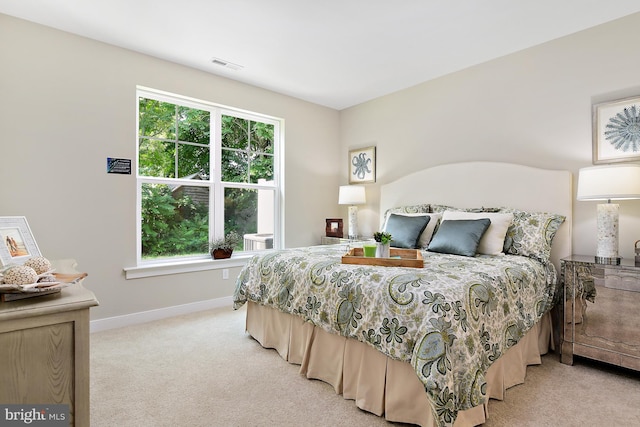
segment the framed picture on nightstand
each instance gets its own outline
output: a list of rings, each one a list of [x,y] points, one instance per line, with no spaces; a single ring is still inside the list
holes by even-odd
[[[2,244],[0,244],[0,266],[6,266],[12,264],[21,264],[31,257],[41,256],[40,251],[32,234],[25,216],[18,216],[16,217],[0,217],[0,236],[2,239]]]
[[[343,238],[343,219],[339,218],[327,218],[326,221],[326,237],[334,237]]]

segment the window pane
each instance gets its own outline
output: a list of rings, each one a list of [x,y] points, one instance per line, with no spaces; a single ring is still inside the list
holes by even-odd
[[[185,144],[178,144],[178,174],[181,179],[187,177],[194,179],[209,180],[209,169],[210,165],[209,160],[209,153],[210,151],[208,147],[196,146]]]
[[[221,165],[222,181],[229,182],[242,182],[246,183],[248,180],[248,156],[246,152],[228,150],[222,149],[222,165]]]
[[[175,124],[176,106],[172,104],[150,99],[143,98],[139,98],[139,136],[145,136],[175,140]]]
[[[144,138],[139,138],[139,175],[143,176],[171,178],[175,178],[175,143],[165,142],[156,140],[152,140]]]
[[[253,155],[250,168],[250,177],[251,183],[257,183],[259,179],[264,179],[268,181],[272,181],[274,177],[273,168],[273,161],[274,157],[271,155],[264,155]]]
[[[258,122],[251,122],[251,129],[250,140],[251,150],[263,153],[268,153],[273,154],[274,125]]]
[[[141,227],[141,259],[146,260],[209,256],[209,238],[213,229],[218,238],[223,231],[236,231],[244,240],[236,247],[238,251],[268,249],[273,247],[274,219],[274,201],[280,190],[272,188],[277,171],[274,155],[277,151],[273,135],[279,135],[278,123],[266,124],[260,115],[215,107],[209,103],[190,100],[187,107],[182,97],[165,94],[155,96],[152,91],[142,90],[138,92],[139,109],[138,150],[138,172],[137,187],[141,195],[137,211]],[[221,208],[225,214],[217,216],[219,209],[213,209],[214,205]],[[210,126],[215,115],[216,126]],[[225,188],[226,184],[240,188]],[[254,188],[268,186],[268,190]]]
[[[261,250],[273,248],[274,212],[274,190],[266,190],[226,188],[224,195],[225,234],[233,230],[239,234],[243,239],[238,250]]]
[[[233,148],[247,150],[248,148],[249,134],[249,121],[235,117],[222,115],[222,148]]]
[[[210,136],[210,112],[181,106],[178,106],[177,110],[178,128],[178,137],[179,141],[199,143],[202,144],[209,144]]]
[[[170,186],[162,184],[154,184],[142,183],[142,212],[141,223],[142,259],[182,256],[208,254],[208,230],[209,226],[208,217],[209,188],[192,186]]]

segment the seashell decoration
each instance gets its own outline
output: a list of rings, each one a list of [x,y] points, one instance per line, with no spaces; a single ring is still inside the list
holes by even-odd
[[[33,268],[36,272],[39,275],[50,271],[52,268],[51,262],[46,258],[41,256],[33,257],[25,261],[23,265]]]
[[[38,283],[57,283],[57,281],[56,277],[52,274],[48,274],[43,276],[38,279]]]
[[[11,284],[23,285],[35,283],[38,279],[38,275],[32,267],[23,265],[11,267],[5,271],[3,275],[3,279],[4,283]]]

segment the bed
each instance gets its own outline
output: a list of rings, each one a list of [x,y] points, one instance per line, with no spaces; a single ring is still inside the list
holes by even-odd
[[[434,166],[380,187],[381,228],[393,218],[416,223],[415,217],[430,217],[419,237],[433,219],[430,251],[422,250],[424,268],[386,267],[341,264],[344,246],[322,246],[272,251],[253,257],[239,275],[234,296],[234,308],[247,304],[246,330],[264,347],[276,349],[285,360],[300,365],[301,374],[330,383],[337,393],[354,400],[358,407],[392,421],[428,426],[473,426],[486,422],[489,398],[503,399],[506,388],[523,382],[527,365],[540,363],[540,357],[553,344],[550,312],[557,301],[557,275],[560,259],[571,254],[571,173],[497,162],[470,162]],[[481,227],[487,226],[478,239],[491,235],[492,242],[481,240],[482,255],[458,255],[458,237],[445,239],[444,250],[435,253],[447,232],[458,226]],[[502,235],[495,230],[508,217]],[[500,255],[493,252],[500,237]]]

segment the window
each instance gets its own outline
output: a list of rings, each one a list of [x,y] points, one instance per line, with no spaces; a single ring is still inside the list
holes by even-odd
[[[280,121],[262,115],[235,110],[205,102],[145,89],[138,89],[138,108],[137,184],[138,192],[138,262],[143,263],[208,257],[210,241],[233,231],[242,237],[234,252],[270,249],[279,241],[279,161]]]

